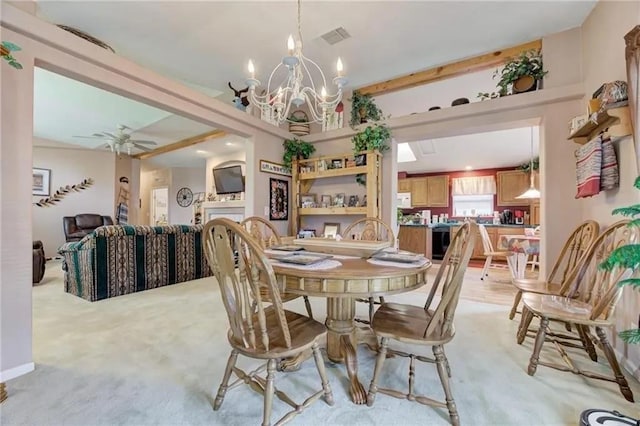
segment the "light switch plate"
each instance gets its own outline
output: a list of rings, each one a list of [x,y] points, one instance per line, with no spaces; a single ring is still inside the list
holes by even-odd
[[[269,213],[269,208],[268,206],[264,206],[264,216],[267,216]]]

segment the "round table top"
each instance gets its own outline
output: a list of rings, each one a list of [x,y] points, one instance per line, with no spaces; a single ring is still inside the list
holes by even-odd
[[[353,259],[337,259],[343,264],[339,267],[322,270],[306,270],[273,265],[274,272],[279,282],[284,281],[284,291],[296,294],[327,297],[360,297],[381,296],[411,291],[427,283],[427,270],[433,265],[429,262],[422,266],[414,268],[387,266],[369,263],[366,259]]]

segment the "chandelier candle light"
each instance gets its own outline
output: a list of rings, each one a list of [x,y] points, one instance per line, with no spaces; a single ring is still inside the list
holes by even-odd
[[[256,88],[262,84],[255,77],[255,67],[253,61],[249,58],[248,69],[250,76],[245,82],[249,87],[249,98],[250,102],[260,108],[263,120],[275,125],[279,125],[284,122],[291,122],[289,118],[292,107],[299,108],[306,103],[309,111],[310,122],[322,123],[322,131],[326,131],[327,121],[327,112],[333,110],[342,99],[342,89],[348,82],[347,78],[342,75],[344,70],[342,61],[338,57],[336,65],[337,76],[332,81],[338,88],[336,94],[331,95],[327,93],[327,85],[324,73],[316,63],[305,56],[302,51],[303,47],[300,14],[300,0],[297,2],[297,22],[298,38],[294,39],[291,34],[287,41],[287,54],[271,73],[267,84],[266,91],[262,95],[256,94]],[[282,66],[286,71],[286,75],[282,72],[277,72]],[[315,76],[318,85],[314,80]]]

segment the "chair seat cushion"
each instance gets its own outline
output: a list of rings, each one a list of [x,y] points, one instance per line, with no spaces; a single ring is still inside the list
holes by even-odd
[[[533,279],[513,279],[513,285],[521,291],[535,293],[556,295],[560,293],[561,284],[535,280]]]
[[[446,343],[454,337],[455,331],[452,324],[449,331],[442,335],[440,326],[435,327],[435,331],[429,335],[423,336],[426,330],[429,322],[433,314],[433,310],[425,310],[422,306],[417,306],[393,303],[384,303],[374,314],[373,321],[371,325],[376,335],[380,337],[388,337],[403,341],[410,343],[425,344],[425,343],[436,344]]]
[[[592,306],[582,301],[561,296],[553,295],[530,293],[524,293],[522,299],[524,306],[536,315],[545,317],[551,319],[555,319],[578,324],[598,326],[612,326],[612,321],[602,318],[591,320],[590,317]]]
[[[287,310],[283,311],[287,321],[291,338],[291,347],[287,347],[281,333],[281,331],[275,308],[268,307],[265,311],[267,333],[269,340],[269,346],[268,350],[264,347],[260,334],[260,327],[257,313],[253,317],[253,327],[255,335],[256,348],[249,348],[245,346],[241,339],[233,336],[231,329],[228,335],[230,344],[237,350],[246,355],[255,358],[267,359],[278,358],[288,356],[292,353],[297,353],[311,347],[318,337],[325,335],[327,330],[323,324],[303,315]],[[245,338],[248,343],[250,341],[249,333],[245,331]]]

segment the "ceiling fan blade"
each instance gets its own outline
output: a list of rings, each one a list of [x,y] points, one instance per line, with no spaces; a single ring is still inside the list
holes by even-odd
[[[138,143],[133,143],[134,146],[139,149],[143,151],[148,152],[152,150],[142,145],[136,144]]]
[[[125,125],[121,124],[120,123],[119,128],[123,129],[134,130],[129,127]]]
[[[108,132],[101,132],[106,135],[107,135],[107,136],[112,138],[117,139],[118,137],[112,133]]]
[[[130,142],[141,144],[157,145],[158,144],[154,141],[146,140],[130,139]]]

